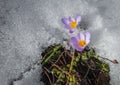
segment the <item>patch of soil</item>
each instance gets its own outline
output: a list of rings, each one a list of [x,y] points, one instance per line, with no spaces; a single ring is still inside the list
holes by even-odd
[[[47,48],[45,50],[42,54],[42,63],[41,61],[42,66],[41,81],[46,85],[110,85],[109,66],[104,62],[100,60],[99,59],[99,55],[96,54],[94,49],[92,48],[86,47],[86,49],[82,52],[81,53],[77,51],[74,52],[74,59],[72,65],[72,69],[70,70],[72,60],[71,56],[71,51],[66,49],[60,45],[53,45],[55,46],[50,46]]]

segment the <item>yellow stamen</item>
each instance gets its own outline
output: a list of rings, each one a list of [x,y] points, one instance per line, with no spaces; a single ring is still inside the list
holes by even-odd
[[[78,43],[78,44],[80,47],[84,47],[86,45],[86,41],[84,40],[80,40]]]
[[[70,26],[72,29],[76,28],[77,24],[76,22],[72,22],[71,21]]]

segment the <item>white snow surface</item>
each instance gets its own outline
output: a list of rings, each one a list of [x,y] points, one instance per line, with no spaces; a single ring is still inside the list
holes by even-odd
[[[0,85],[42,85],[42,82],[38,81],[40,80],[40,74],[41,70],[40,66],[36,65],[36,62],[40,61],[41,56],[40,55],[44,48],[55,43],[62,43],[62,42],[64,38],[69,39],[70,36],[67,30],[66,30],[61,22],[61,18],[65,17],[81,15],[82,17],[82,26],[88,28],[88,32],[89,30],[91,34],[91,45],[96,48],[96,50],[98,54],[106,57],[107,58],[114,60],[114,59],[118,60],[119,63],[120,61],[120,36],[119,38],[120,30],[120,0],[0,0]],[[120,64],[116,65],[109,62],[108,62],[110,66],[110,70],[111,82],[112,85],[119,85],[120,83]],[[22,78],[19,78],[21,75],[22,74]]]

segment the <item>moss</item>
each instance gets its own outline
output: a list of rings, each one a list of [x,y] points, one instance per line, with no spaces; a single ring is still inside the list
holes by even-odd
[[[72,69],[71,66],[72,59],[71,55],[70,50],[67,50],[59,44],[59,45],[50,46],[47,48],[45,50],[42,54],[43,58],[41,63],[42,65],[42,71],[43,71],[41,75],[41,81],[43,81],[45,85],[110,85],[110,79],[109,72],[110,70],[108,65],[104,62],[100,60],[99,59],[99,54],[98,56],[93,48],[86,47],[84,51],[80,53],[81,52],[75,51],[74,53],[74,57],[72,65]],[[71,67],[71,70],[70,69]]]

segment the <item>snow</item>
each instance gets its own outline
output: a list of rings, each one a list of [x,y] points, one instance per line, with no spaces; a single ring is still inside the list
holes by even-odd
[[[52,44],[56,43],[60,43],[62,42],[64,38],[68,40],[70,36],[67,30],[66,30],[61,22],[61,17],[66,17],[80,15],[82,16],[82,27],[88,28],[87,30],[91,32],[92,36],[91,42],[92,46],[96,48],[97,52],[97,53],[110,59],[117,59],[119,63],[120,61],[120,56],[119,58],[120,52],[119,53],[120,47],[119,45],[120,41],[120,36],[119,38],[120,30],[120,11],[119,13],[120,5],[120,1],[118,0],[0,0],[0,85],[42,85],[42,82],[39,81],[40,77],[40,73],[41,71],[40,66],[36,64],[36,63],[40,61],[41,56],[40,55],[44,48]],[[111,80],[111,84],[114,85],[119,85],[120,81],[120,64],[116,65],[113,64],[108,62],[110,66],[111,71],[110,72]]]

